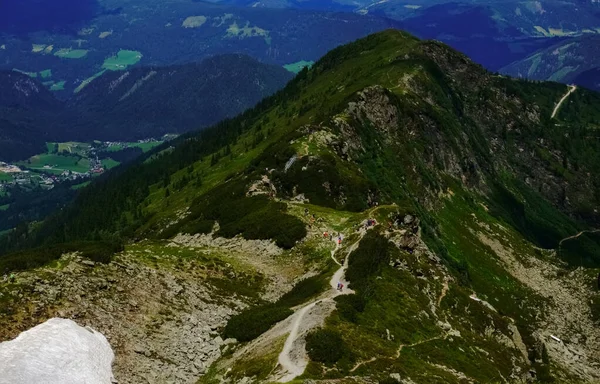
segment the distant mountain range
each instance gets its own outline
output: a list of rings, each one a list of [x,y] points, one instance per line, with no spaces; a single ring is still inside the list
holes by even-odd
[[[381,16],[294,9],[279,9],[213,4],[189,0],[173,1],[134,1],[122,2],[103,0],[99,2],[99,10],[91,20],[84,19],[42,31],[17,34],[0,33],[0,69],[17,69],[38,79],[63,99],[111,71],[121,71],[136,65],[161,66],[196,62],[210,56],[229,53],[246,54],[266,63],[284,65],[317,60],[329,50],[377,31],[401,27],[400,23]]]
[[[489,69],[496,71],[512,63],[517,62],[551,46],[563,43],[568,44],[572,38],[595,36],[600,33],[600,4],[592,1],[534,1],[526,2],[513,0],[509,1],[465,1],[417,0],[410,2],[403,0],[358,0],[354,1],[330,0],[321,2],[310,0],[213,0],[218,3],[257,8],[270,8],[323,9],[342,11],[349,11],[365,15],[375,15],[401,21],[402,28],[422,38],[440,40],[461,51]],[[593,61],[595,49],[590,49],[589,57],[583,48],[584,61]],[[564,67],[558,66],[554,71],[568,71],[569,64]]]
[[[225,55],[211,58],[198,63],[164,67],[143,67],[121,72],[113,72],[101,77],[84,89],[75,97],[65,102],[59,100],[38,81],[26,75],[10,71],[0,72],[0,85],[3,90],[0,97],[0,109],[3,113],[0,126],[0,160],[22,159],[38,152],[47,141],[93,140],[97,139],[123,141],[159,136],[168,133],[181,133],[215,124],[222,119],[238,114],[284,86],[292,77],[291,73],[280,67],[261,63],[244,55]]]
[[[590,35],[566,39],[536,52],[521,60],[514,62],[504,68],[500,71],[512,76],[540,80],[549,80],[566,83],[573,83],[600,91],[600,83],[597,75],[600,69],[600,35]]]

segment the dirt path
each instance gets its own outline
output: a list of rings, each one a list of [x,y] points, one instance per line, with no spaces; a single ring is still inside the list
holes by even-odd
[[[281,367],[284,374],[278,381],[284,383],[292,380],[303,373],[309,361],[293,361],[292,356],[297,354],[294,350],[294,345],[299,335],[299,330],[308,313],[318,304],[332,301],[336,296],[355,293],[351,289],[347,288],[348,283],[344,278],[344,274],[347,267],[349,257],[346,257],[342,266],[335,256],[341,246],[336,242],[336,248],[331,253],[331,257],[340,267],[334,274],[330,280],[331,289],[318,299],[306,305],[297,311],[292,322],[290,332],[285,342],[283,349],[279,355],[278,362]],[[348,249],[348,255],[353,251],[362,238],[362,237]],[[337,288],[338,281],[346,287],[340,292]]]
[[[575,239],[586,233],[599,233],[600,231],[600,230],[596,229],[597,230],[586,230],[582,231],[575,235],[562,239],[559,243],[559,249],[563,242],[570,240]]]
[[[443,285],[441,293],[437,301],[437,307],[439,308],[441,303],[443,299],[447,293],[449,288],[448,280],[446,279],[445,278]]]
[[[563,102],[569,97],[571,93],[573,93],[576,89],[577,87],[574,85],[570,85],[569,88],[568,92],[564,95],[555,107],[552,113],[551,118],[554,118]]]

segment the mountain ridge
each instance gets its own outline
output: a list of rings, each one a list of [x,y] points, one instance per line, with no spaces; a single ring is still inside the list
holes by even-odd
[[[129,167],[110,172],[81,191],[75,203],[33,228],[22,228],[3,238],[0,268],[18,271],[25,292],[40,273],[49,275],[43,292],[54,286],[65,295],[56,309],[45,304],[40,313],[77,313],[87,305],[91,312],[82,316],[97,328],[116,336],[116,377],[133,382],[147,374],[166,379],[177,373],[200,383],[276,382],[286,375],[278,361],[295,315],[311,316],[292,343],[306,368],[298,380],[327,380],[441,382],[484,381],[597,382],[599,295],[592,287],[600,268],[600,238],[591,230],[598,225],[598,143],[588,138],[598,134],[600,95],[578,88],[551,118],[556,104],[567,92],[566,85],[523,81],[489,73],[463,55],[436,41],[421,41],[402,31],[385,31],[333,50],[309,69],[305,69],[284,88],[241,115],[198,133],[190,133],[143,156]],[[331,298],[330,283],[344,257],[345,278],[354,294]],[[198,298],[208,290],[222,297],[213,329]],[[113,301],[126,297],[125,313],[94,320]],[[127,315],[135,319],[135,329],[155,329],[141,341],[122,324]],[[172,348],[153,338],[158,329],[180,340]],[[0,322],[7,325],[29,302],[25,297]],[[125,240],[124,250],[111,257],[105,242]],[[211,340],[206,343],[183,343],[190,334]],[[71,291],[90,290],[90,297],[72,299]],[[112,280],[99,289],[94,281],[103,274]],[[80,257],[98,260],[89,271]],[[144,297],[150,285],[162,295]],[[131,279],[126,276],[153,276],[157,279]],[[153,314],[152,324],[142,314]],[[52,263],[67,267],[56,270]]]

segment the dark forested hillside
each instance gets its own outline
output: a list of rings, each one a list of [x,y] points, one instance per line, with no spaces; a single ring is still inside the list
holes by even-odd
[[[49,128],[55,115],[62,110],[62,104],[40,83],[26,75],[12,71],[0,71],[0,160],[21,159],[40,152],[45,146],[45,141],[52,137],[52,132]]]
[[[215,124],[222,119],[235,116],[281,88],[292,78],[292,74],[281,67],[263,64],[244,55],[225,55],[211,58],[202,62],[170,67],[142,67],[122,72],[112,72],[98,79],[68,102],[59,101],[37,80],[13,71],[0,73],[1,90],[0,105],[0,149],[0,160],[24,159],[34,154],[43,152],[46,141],[101,140],[128,141],[151,137],[159,137],[167,133],[181,133]]]
[[[162,67],[142,67],[123,72],[114,72],[101,77],[85,88],[68,102],[68,120],[73,113],[80,117],[63,123],[71,129],[68,136],[82,139],[133,140],[148,137],[158,137],[167,133],[181,133],[215,124],[225,118],[233,117],[281,88],[292,78],[292,74],[281,67],[263,64],[247,56],[239,55],[223,55],[207,59],[199,63]]]

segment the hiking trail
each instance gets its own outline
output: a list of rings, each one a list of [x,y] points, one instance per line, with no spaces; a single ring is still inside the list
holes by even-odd
[[[575,235],[567,237],[563,239],[559,242],[559,250],[564,241],[572,240],[577,238],[584,234],[589,233],[600,233],[600,229],[596,229],[594,230],[584,230],[580,232]]]
[[[288,382],[301,375],[304,371],[308,362],[303,359],[299,361],[294,361],[291,356],[294,354],[294,344],[298,338],[300,327],[305,317],[317,304],[332,301],[336,296],[355,293],[351,289],[347,288],[348,284],[344,278],[344,274],[347,267],[349,257],[346,257],[343,265],[335,258],[335,254],[340,250],[341,246],[336,240],[336,245],[335,249],[331,251],[331,257],[340,267],[334,274],[330,280],[331,289],[324,293],[319,299],[315,300],[301,308],[293,315],[295,317],[291,325],[290,332],[285,342],[283,349],[279,355],[278,362],[282,369],[283,374],[278,381],[283,383]],[[348,256],[355,249],[362,238],[362,234],[359,239],[348,250]],[[344,286],[343,291],[337,291],[337,282],[341,282]]]
[[[568,92],[564,95],[555,107],[552,113],[551,118],[554,118],[562,104],[570,95],[570,94],[574,92],[577,88],[575,85],[570,85],[569,88]]]

